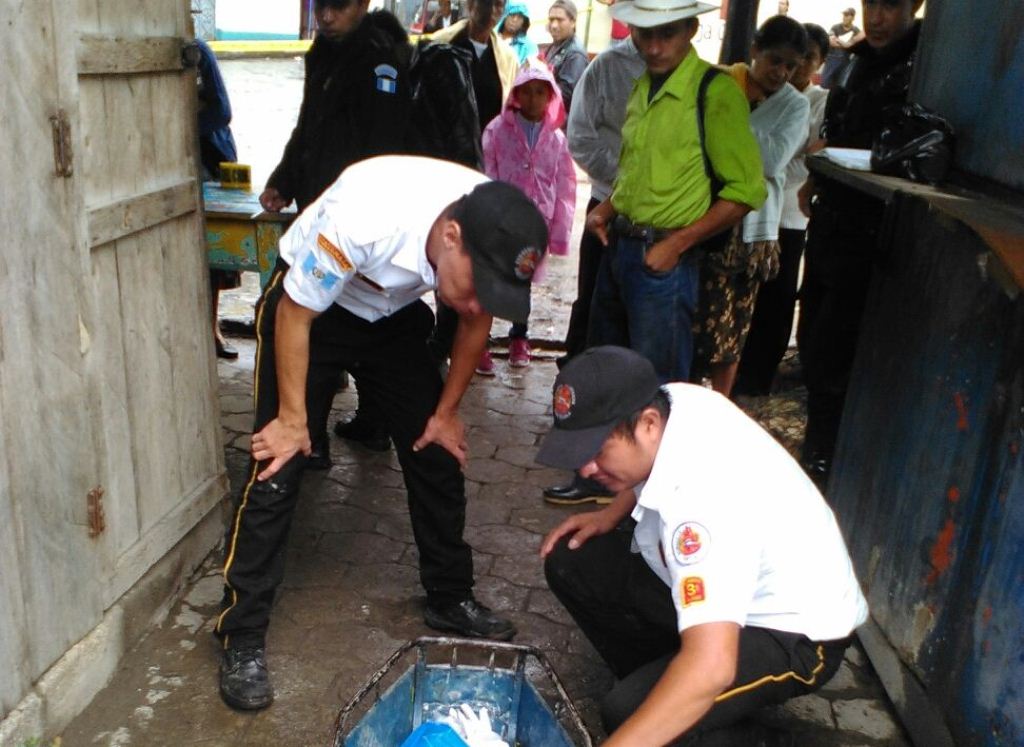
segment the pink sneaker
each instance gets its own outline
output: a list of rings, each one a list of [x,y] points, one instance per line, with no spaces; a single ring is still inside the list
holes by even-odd
[[[531,350],[527,338],[512,338],[509,343],[509,365],[513,367],[525,367],[529,365],[531,360]]]
[[[495,376],[495,369],[492,356],[489,350],[485,349],[483,352],[475,370],[477,374],[485,376]]]

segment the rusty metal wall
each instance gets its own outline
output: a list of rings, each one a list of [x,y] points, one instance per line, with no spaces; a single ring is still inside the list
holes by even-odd
[[[1024,744],[1024,557],[1024,298],[1011,283],[998,283],[994,257],[975,233],[917,200],[903,206],[891,253],[875,277],[847,402],[829,495],[846,533],[875,618],[905,664],[916,674],[960,745],[1017,746]]]
[[[971,2],[929,2],[921,44],[919,69],[929,73],[917,76],[912,98],[944,115],[957,127],[956,163],[965,170],[1013,188],[1024,189],[1024,70],[1024,0],[975,0]]]

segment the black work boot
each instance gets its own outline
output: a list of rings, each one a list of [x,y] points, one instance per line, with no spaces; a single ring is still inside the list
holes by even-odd
[[[268,707],[273,700],[273,692],[266,663],[264,648],[256,646],[225,649],[220,670],[220,692],[223,700],[231,707],[242,710],[258,710]]]
[[[367,417],[357,413],[353,418],[347,421],[339,421],[335,423],[334,432],[339,438],[358,443],[371,451],[384,452],[391,449],[391,437],[384,428]]]
[[[507,641],[514,637],[517,631],[513,623],[509,620],[495,613],[472,598],[459,602],[435,606],[428,603],[423,617],[427,626],[439,631],[454,632],[464,636],[484,638],[492,640]]]

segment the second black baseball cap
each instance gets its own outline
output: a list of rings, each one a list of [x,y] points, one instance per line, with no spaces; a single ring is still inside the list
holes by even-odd
[[[544,439],[535,460],[544,465],[574,470],[584,465],[596,456],[617,424],[651,402],[661,385],[653,366],[647,358],[633,350],[616,346],[598,346],[577,355],[565,365],[556,378],[553,389],[553,408],[554,426]]]

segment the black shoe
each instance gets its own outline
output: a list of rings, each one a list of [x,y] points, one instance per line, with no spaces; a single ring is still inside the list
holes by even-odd
[[[332,463],[330,453],[329,440],[325,432],[321,440],[313,444],[305,466],[306,469],[322,471],[331,469]]]
[[[558,505],[580,505],[588,503],[594,503],[600,505],[606,505],[611,503],[615,494],[596,481],[583,478],[577,475],[570,484],[562,486],[554,486],[543,489],[544,500],[548,503]]]
[[[390,435],[376,427],[365,418],[361,418],[357,415],[348,421],[338,421],[334,427],[334,433],[339,437],[347,440],[356,442],[373,451],[382,452],[388,451],[391,447]]]
[[[460,602],[439,607],[427,606],[424,613],[424,620],[427,626],[440,631],[453,632],[470,637],[476,637],[502,641],[507,641],[514,637],[517,632],[513,622],[493,612],[489,608],[471,598]]]
[[[258,710],[268,707],[273,700],[273,692],[265,659],[264,649],[259,647],[236,648],[225,649],[220,669],[220,693],[225,703],[234,708],[242,710]]]
[[[239,356],[238,351],[225,341],[215,338],[216,354],[218,358],[230,360],[236,360]]]
[[[831,466],[831,460],[825,457],[819,456],[814,456],[801,460],[800,465],[823,494],[827,487]]]

